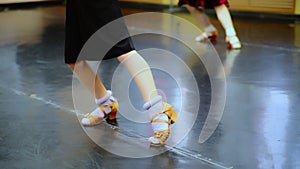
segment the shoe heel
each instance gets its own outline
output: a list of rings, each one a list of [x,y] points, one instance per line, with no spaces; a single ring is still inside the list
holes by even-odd
[[[116,99],[115,101],[111,108],[111,111],[108,115],[108,119],[111,120],[116,119],[117,114],[119,105],[118,106],[118,102]]]
[[[115,100],[115,101],[111,107],[111,111],[108,115],[106,119],[106,122],[110,124],[118,127],[117,116],[118,108],[119,106],[117,100]]]
[[[215,31],[214,32],[213,31],[211,36],[209,36],[209,40],[212,42],[216,41],[217,39],[218,33],[219,32]]]
[[[163,105],[164,109],[163,111],[169,118],[171,122],[171,124],[175,123],[178,118],[178,115],[175,111],[172,105],[169,104],[164,102]]]

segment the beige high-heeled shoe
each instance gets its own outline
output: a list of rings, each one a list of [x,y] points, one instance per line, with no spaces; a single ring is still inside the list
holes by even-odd
[[[154,115],[151,120],[151,123],[155,122],[162,123],[167,123],[168,125],[168,129],[156,132],[154,134],[153,138],[158,140],[159,142],[160,143],[155,143],[151,142],[150,145],[151,146],[162,146],[166,142],[170,135],[170,125],[176,122],[176,121],[178,117],[177,113],[174,110],[173,106],[167,103],[163,102],[163,110]],[[168,121],[163,120],[159,120],[155,119],[156,117],[160,115],[160,114],[164,114],[168,116]]]
[[[117,125],[116,116],[117,116],[118,108],[119,107],[117,99],[115,99],[113,103],[108,105],[100,105],[98,106],[103,113],[104,113],[104,117],[97,116],[90,114],[92,113],[88,113],[83,117],[86,118],[91,122],[89,124],[85,124],[81,123],[85,126],[92,126],[100,124],[104,119],[108,122],[107,123],[114,125]],[[106,113],[107,108],[108,109],[110,109],[110,112],[108,113]]]
[[[218,31],[216,30],[212,32],[204,32],[195,38],[195,41],[199,42],[203,42],[209,40],[212,42],[216,41],[218,35]]]

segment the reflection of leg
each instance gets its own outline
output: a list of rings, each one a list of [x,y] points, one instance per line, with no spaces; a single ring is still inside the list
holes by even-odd
[[[231,16],[227,7],[223,4],[219,6],[216,6],[215,8],[217,15],[218,18],[222,25],[225,30],[226,34],[226,40],[230,48],[236,49],[241,48],[241,45],[239,40],[236,34],[235,28],[234,28]]]
[[[203,32],[200,36],[196,37],[195,41],[204,41],[208,39],[212,40],[210,41],[215,41],[217,37],[218,33],[216,28],[211,23],[209,19],[205,13],[192,6],[188,5],[186,5],[187,10],[191,13],[191,14],[204,28],[205,32]]]
[[[225,75],[230,75],[231,71],[235,61],[236,57],[239,55],[240,51],[241,50],[229,50],[227,51],[226,60],[224,62],[224,67]]]
[[[152,109],[148,113],[155,134],[154,135],[155,138],[159,138],[164,137],[164,139],[158,140],[150,140],[152,144],[156,144],[161,145],[168,139],[169,134],[160,134],[163,133],[169,133],[170,127],[170,123],[169,122],[171,118],[167,113],[163,111],[162,101],[161,96],[159,96],[155,85],[151,70],[149,66],[145,60],[135,51],[130,52],[125,54],[117,58],[129,71],[136,83],[144,99],[145,103],[144,108],[148,110],[154,104],[159,105]],[[161,98],[158,101],[157,98]]]
[[[74,64],[69,64],[70,67],[76,75],[80,82],[89,90],[94,94],[96,103],[99,106],[91,113],[89,113],[84,116],[86,117],[82,119],[82,124],[85,125],[94,125],[98,124],[102,122],[104,118],[108,117],[108,120],[115,120],[118,107],[118,105],[117,100],[113,98],[112,94],[109,90],[108,92],[100,79],[97,75],[85,61],[80,61]]]

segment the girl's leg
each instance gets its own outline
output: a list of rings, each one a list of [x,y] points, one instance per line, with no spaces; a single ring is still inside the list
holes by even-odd
[[[73,64],[68,64],[71,69],[75,74],[81,83],[92,93],[93,93],[95,97],[95,101],[98,106],[92,113],[87,114],[85,118],[84,117],[81,121],[83,125],[94,125],[100,123],[106,115],[110,114],[109,115],[110,120],[116,119],[115,118],[116,113],[118,107],[117,100],[113,98],[112,94],[109,90],[108,92],[102,82],[98,76],[85,61],[80,61]]]
[[[169,136],[170,127],[170,123],[175,121],[174,117],[177,116],[172,106],[168,105],[167,103],[163,103],[161,98],[158,94],[154,81],[151,70],[149,66],[145,60],[135,51],[130,52],[125,54],[117,58],[129,71],[136,83],[142,95],[145,102],[144,109],[148,110],[151,120],[151,124],[154,132],[154,136],[150,138],[151,145],[158,146],[163,145]]]
[[[117,59],[127,68],[134,79],[140,91],[145,102],[147,102],[158,95],[158,94],[151,70],[149,66],[145,60],[135,51],[130,52],[122,55]]]
[[[68,65],[75,74],[81,83],[92,93],[93,93],[96,99],[99,99],[105,96],[107,92],[105,87],[100,79],[97,75],[86,62],[87,61],[81,61],[71,64]]]
[[[212,25],[209,19],[205,13],[199,10],[195,7],[191,6],[187,4],[186,3],[186,8],[191,14],[202,26],[207,27]]]
[[[219,6],[216,6],[215,8],[217,15],[218,18],[222,25],[225,30],[227,39],[226,40],[229,44],[229,48],[241,48],[241,45],[238,38],[237,37],[236,33],[232,20],[231,16],[227,7],[223,4]]]
[[[201,11],[195,7],[191,6],[187,4],[186,5],[187,10],[191,13],[191,14],[204,28],[204,33],[197,37],[196,38],[195,40],[198,41],[203,41],[207,39],[210,39],[212,41],[216,40],[217,34],[217,30],[214,26],[210,21],[207,15],[202,11]]]

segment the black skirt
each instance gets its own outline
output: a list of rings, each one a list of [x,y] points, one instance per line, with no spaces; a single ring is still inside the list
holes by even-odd
[[[120,6],[118,0],[67,0],[66,15],[65,50],[65,63],[74,63],[80,60],[100,60],[96,53],[93,57],[78,57],[81,50],[88,39],[98,30],[105,25],[116,19],[122,17]],[[130,51],[134,50],[134,48],[130,37],[126,36],[129,37],[122,40],[117,43],[105,54],[104,58],[102,57],[100,58],[104,60],[117,57]],[[98,40],[99,46],[107,44],[107,40]],[[128,33],[125,23],[119,28]]]

